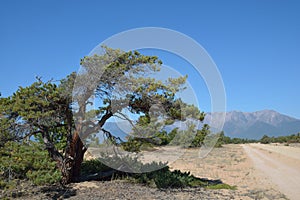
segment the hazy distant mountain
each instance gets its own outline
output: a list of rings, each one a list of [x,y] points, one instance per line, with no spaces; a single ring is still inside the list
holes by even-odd
[[[127,136],[130,136],[131,130],[131,125],[130,127],[127,123],[119,122],[118,123],[112,122],[106,122],[104,126],[104,128],[113,134],[114,136],[119,137],[123,140],[125,140]]]
[[[227,112],[226,115],[224,127],[223,129],[226,135],[232,137],[244,138],[255,139],[260,139],[263,135],[276,136],[287,135],[294,134],[300,132],[300,120],[284,115],[272,110],[261,110],[263,111],[251,112],[243,112],[237,111]],[[107,122],[104,127],[104,128],[108,130],[115,135],[123,139],[124,140],[131,132],[131,126],[126,125],[126,123],[122,123]],[[164,129],[170,132],[174,127],[179,127],[184,129],[184,123],[176,122],[174,124],[169,126]],[[204,123],[210,124],[211,120],[211,114],[207,113]],[[219,113],[214,113],[214,117],[219,119],[221,114]],[[199,128],[201,128],[203,124],[201,122]]]
[[[248,138],[259,139],[265,134],[271,136],[289,135],[300,132],[300,120],[284,115],[272,110],[261,110],[263,111],[251,112],[243,112],[237,111],[227,112],[225,120],[224,129],[225,134],[231,137]],[[210,124],[211,116],[210,112],[206,116],[206,123]],[[219,114],[218,113],[214,113],[214,116]]]

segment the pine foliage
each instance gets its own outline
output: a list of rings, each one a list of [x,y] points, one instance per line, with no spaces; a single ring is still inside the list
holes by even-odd
[[[40,144],[34,142],[30,142],[27,144],[23,143],[11,142],[7,142],[4,147],[0,148],[0,155],[1,159],[0,164],[1,174],[0,172],[1,179],[7,182],[11,181],[15,179],[26,179],[32,181],[35,185],[47,184],[51,184],[59,181],[61,177],[60,172],[56,169],[55,162],[51,161],[47,151],[43,150]]]

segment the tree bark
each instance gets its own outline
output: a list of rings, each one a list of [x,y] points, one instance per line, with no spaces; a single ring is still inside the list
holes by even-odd
[[[72,182],[77,182],[79,180],[81,171],[81,165],[83,161],[84,155],[84,154],[86,151],[87,150],[78,134],[76,134],[74,138],[73,136],[73,142],[75,151],[74,158],[72,174]]]
[[[78,132],[74,132],[73,136],[69,138],[68,137],[68,142],[65,156],[64,161],[61,167],[60,167],[62,174],[62,182],[63,184],[67,184],[72,182],[76,182],[80,180],[81,166],[81,165],[83,161],[84,154],[87,150],[84,145],[80,137],[79,136]]]

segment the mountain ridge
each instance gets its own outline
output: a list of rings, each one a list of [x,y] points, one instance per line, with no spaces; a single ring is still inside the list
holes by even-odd
[[[300,132],[300,120],[280,113],[274,110],[265,109],[265,110],[256,111],[252,112],[232,111],[227,112],[226,115],[224,127],[223,129],[226,135],[232,137],[254,139],[260,139],[263,135],[274,136],[282,136],[294,134]],[[126,137],[130,135],[131,128],[123,124],[118,124],[114,122],[107,122],[104,128],[105,128],[124,140],[126,140]],[[212,113],[207,113],[204,122],[199,125],[200,130],[204,124],[210,124],[213,131],[214,129],[211,122]],[[183,124],[176,122],[172,125],[168,126],[167,131],[169,131],[176,127],[183,127]],[[215,120],[220,120],[223,113],[214,113],[213,116],[217,119]]]
[[[280,113],[274,110],[267,109],[263,110],[251,112],[233,111],[226,112],[225,122],[223,130],[224,130],[225,134],[231,137],[247,138],[252,139],[260,139],[264,135],[275,136],[288,135],[300,132],[300,120]],[[207,113],[205,123],[211,124],[212,117],[220,118],[223,113]]]

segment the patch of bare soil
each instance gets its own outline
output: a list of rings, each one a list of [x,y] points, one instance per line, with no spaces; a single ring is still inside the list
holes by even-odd
[[[193,188],[171,189],[160,190],[156,188],[152,188],[148,186],[142,186],[144,185],[130,183],[126,181],[117,180],[113,181],[104,181],[106,182],[96,181],[84,182],[71,184],[66,188],[62,188],[58,186],[52,186],[33,188],[26,188],[30,191],[25,191],[22,195],[18,194],[14,194],[5,198],[5,199],[40,200],[40,199],[47,200],[61,199],[80,200],[142,200],[140,199],[149,200],[197,200],[201,199],[205,200],[222,199],[227,200],[234,199],[236,195],[236,191],[230,190],[216,190],[201,188]]]

